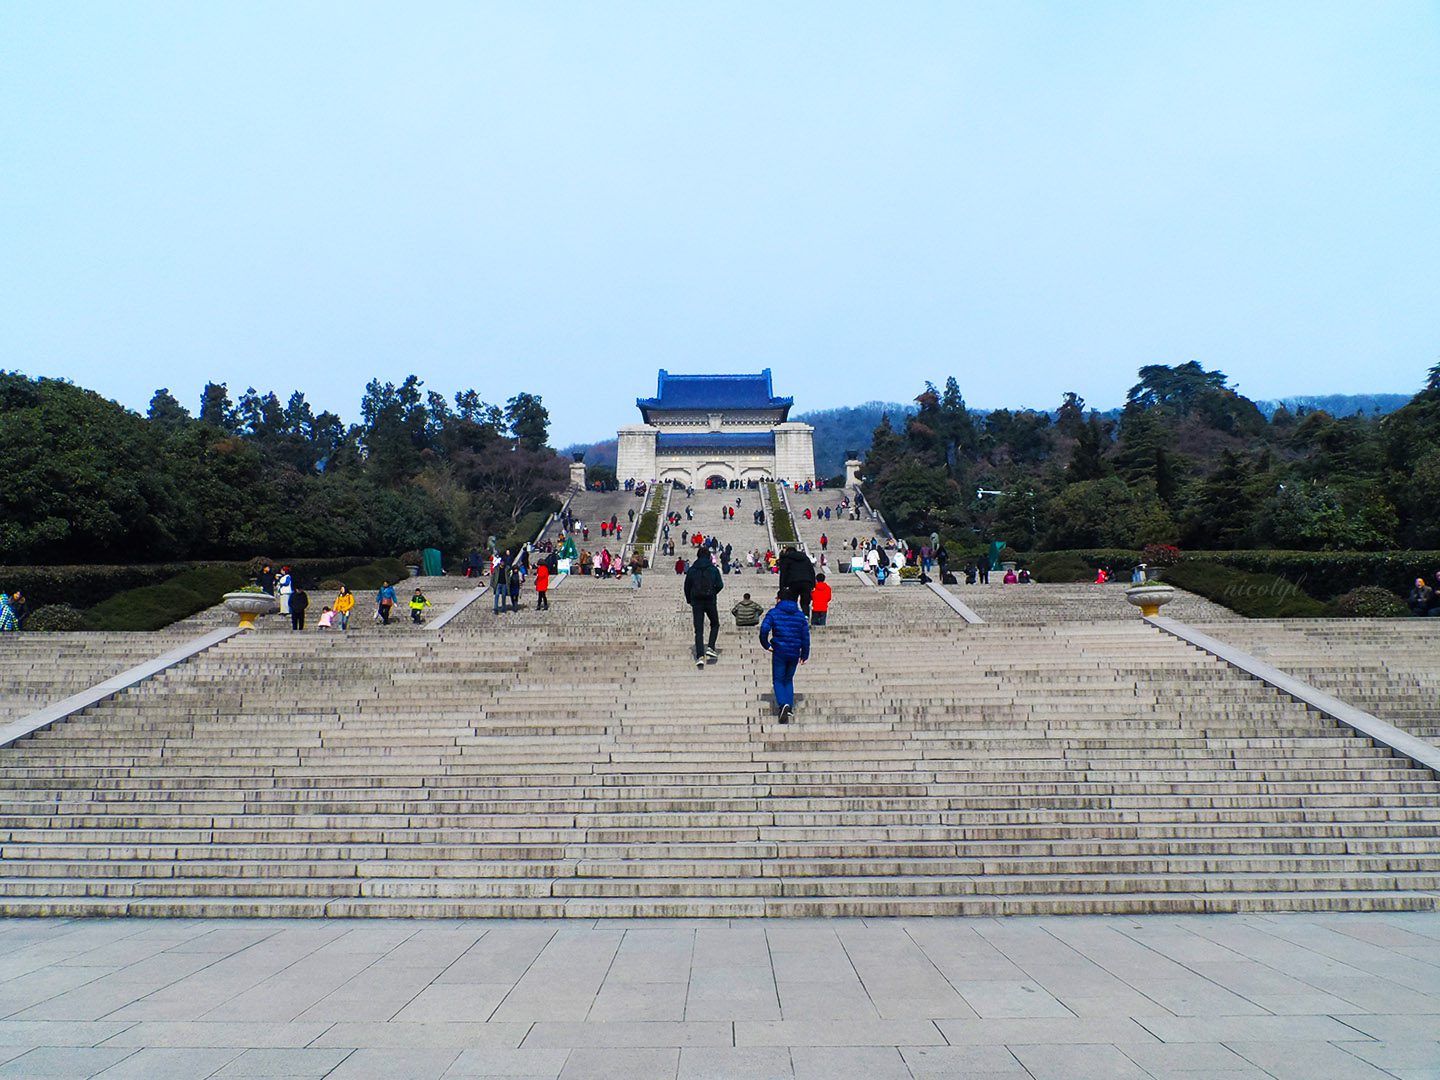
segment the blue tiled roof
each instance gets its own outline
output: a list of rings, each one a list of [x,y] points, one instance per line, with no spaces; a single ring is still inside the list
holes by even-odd
[[[673,375],[661,368],[658,374],[656,397],[637,399],[637,405],[648,422],[648,410],[719,410],[782,409],[787,414],[793,398],[773,396],[771,372],[768,368],[757,374],[723,375]]]
[[[727,450],[774,451],[775,440],[773,432],[720,432],[698,433],[663,433],[657,434],[657,452],[695,450]]]

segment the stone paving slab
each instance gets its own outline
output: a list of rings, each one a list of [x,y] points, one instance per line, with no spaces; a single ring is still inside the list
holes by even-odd
[[[670,920],[660,925],[486,921],[0,920],[0,1078],[322,1077],[337,1080],[404,1076],[422,1080],[539,1077],[549,1080],[864,1077],[933,1080],[952,1078],[1206,1080],[1418,1080],[1440,1076],[1440,913],[974,919]]]

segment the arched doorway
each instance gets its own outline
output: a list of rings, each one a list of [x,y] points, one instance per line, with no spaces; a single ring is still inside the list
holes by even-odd
[[[705,489],[711,489],[722,490],[727,489],[729,483],[728,478],[716,473],[707,476],[704,482]]]

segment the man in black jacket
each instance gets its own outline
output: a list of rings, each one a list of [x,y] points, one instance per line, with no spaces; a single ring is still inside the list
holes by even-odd
[[[289,607],[293,631],[303,631],[305,627],[305,615],[309,602],[308,595],[303,588],[297,585],[291,594]]]
[[[724,585],[720,572],[714,565],[708,549],[702,546],[697,553],[695,561],[684,574],[684,598],[692,609],[694,628],[694,655],[697,668],[703,669],[707,659],[719,659],[716,649],[719,627],[717,598]],[[708,647],[704,643],[703,628],[707,616],[710,624]]]
[[[793,546],[787,546],[781,553],[778,560],[779,592],[792,595],[808,619],[811,607],[811,596],[815,583],[815,569],[813,564],[804,552]]]

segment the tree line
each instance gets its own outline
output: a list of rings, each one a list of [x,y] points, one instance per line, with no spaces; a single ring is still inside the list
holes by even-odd
[[[156,391],[144,416],[66,381],[0,371],[0,550],[0,563],[140,562],[241,558],[262,554],[289,557],[388,555],[431,545],[452,552],[510,532],[527,513],[544,508],[568,480],[567,466],[547,445],[549,416],[539,396],[521,392],[502,406],[485,402],[473,388],[445,397],[411,375],[398,384],[372,380],[365,389],[358,424],[346,424],[334,411],[318,410],[298,391],[282,402],[278,394],[248,389],[235,401],[225,383],[207,383],[193,415],[166,387]]]
[[[968,410],[953,376],[939,390],[928,382],[899,428],[885,415],[875,432],[863,466],[869,492],[895,531],[908,536],[936,532],[975,543],[1003,540],[1015,549],[1032,551],[1106,547],[1138,549],[1148,543],[1168,543],[1191,549],[1379,550],[1440,547],[1440,363],[1430,369],[1424,389],[1389,415],[1334,416],[1322,410],[1276,408],[1268,418],[1253,401],[1231,389],[1225,374],[1194,363],[1144,366],[1117,419],[1087,409],[1079,393],[1067,392],[1055,412],[996,410],[980,417]]]

